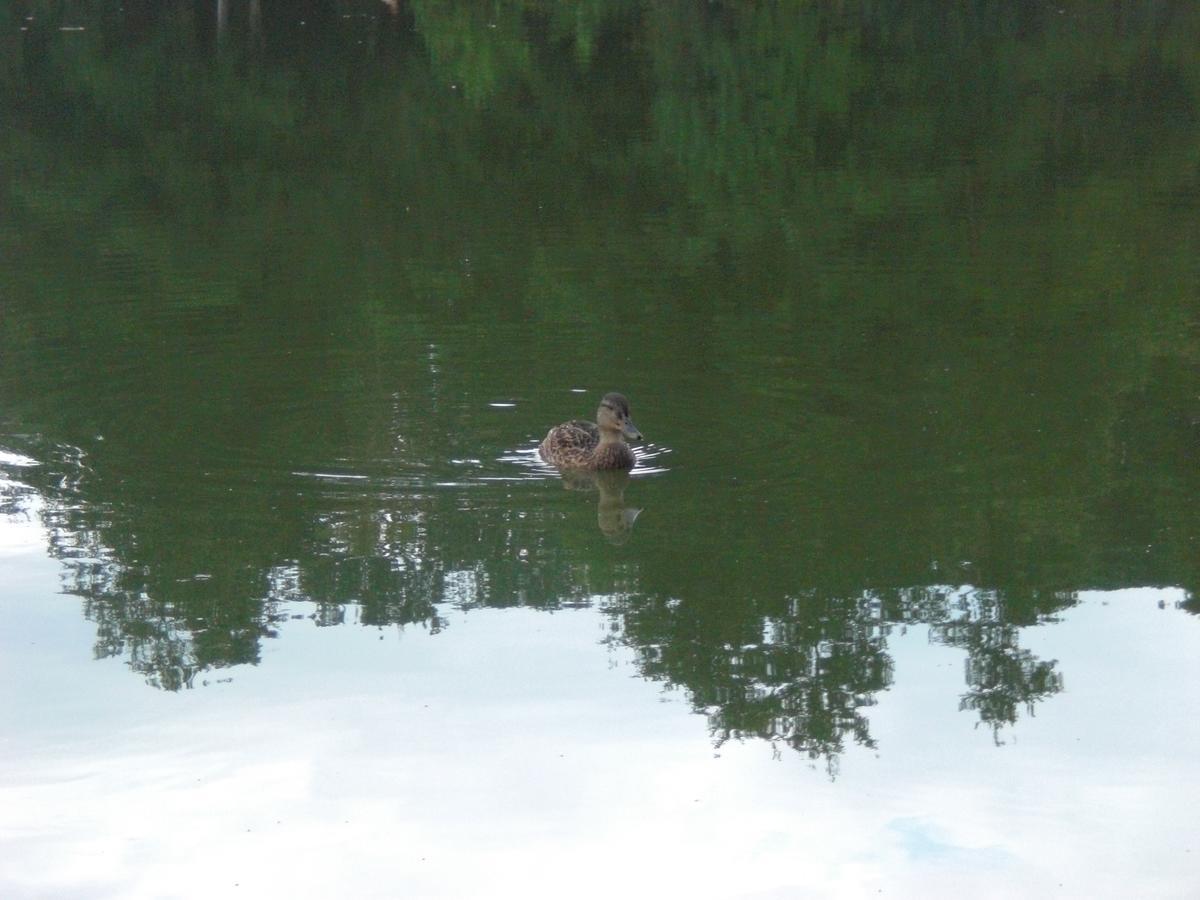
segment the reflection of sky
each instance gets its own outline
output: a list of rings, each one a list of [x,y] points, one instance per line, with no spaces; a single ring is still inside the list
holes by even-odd
[[[354,626],[318,628],[308,619],[286,622],[259,664],[199,675],[196,689],[173,694],[152,690],[116,660],[92,661],[93,626],[82,619],[79,599],[58,593],[58,564],[42,555],[39,529],[27,519],[0,527],[0,748],[0,897],[393,896],[421,897],[574,896],[804,897],[846,896],[1101,897],[1198,895],[1200,772],[1200,621],[1175,609],[1176,592],[1146,589],[1087,595],[1057,623],[1025,630],[1021,643],[1043,658],[1058,659],[1067,686],[1003,733],[1003,746],[956,705],[964,689],[962,652],[929,642],[927,628],[915,627],[889,638],[896,683],[869,712],[878,751],[849,750],[833,782],[820,765],[757,742],[711,747],[702,717],[690,714],[684,696],[638,678],[628,653],[601,645],[608,626],[599,611],[444,610],[450,624],[442,634]]]

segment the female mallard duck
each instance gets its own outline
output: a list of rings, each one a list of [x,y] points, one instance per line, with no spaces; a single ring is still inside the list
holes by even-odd
[[[620,393],[609,393],[604,396],[598,409],[596,423],[576,420],[553,427],[539,446],[539,453],[546,462],[563,469],[614,470],[633,468],[636,460],[634,452],[623,438],[639,440],[642,436],[630,418],[628,400]]]

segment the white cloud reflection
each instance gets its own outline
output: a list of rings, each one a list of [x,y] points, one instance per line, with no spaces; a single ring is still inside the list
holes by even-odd
[[[23,586],[5,596],[0,641],[0,895],[7,897],[612,897],[841,897],[1196,896],[1200,778],[1194,751],[1200,744],[1200,622],[1173,608],[1174,597],[1155,589],[1086,596],[1056,624],[1026,630],[1022,644],[1061,665],[1067,688],[1018,722],[1000,748],[957,704],[962,685],[962,652],[930,643],[925,628],[889,638],[896,683],[869,712],[879,751],[847,751],[836,781],[801,757],[756,741],[713,748],[702,717],[690,714],[682,695],[637,677],[629,653],[601,645],[608,623],[599,611],[444,610],[450,626],[440,634],[287,621],[259,665],[209,674],[207,686],[174,694],[151,690],[115,660],[91,660],[92,629],[42,564],[12,554],[0,561],[0,579]]]

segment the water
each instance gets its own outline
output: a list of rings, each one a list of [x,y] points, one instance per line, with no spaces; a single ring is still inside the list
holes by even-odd
[[[1200,382],[1197,12],[1164,2],[1138,11],[979,4],[967,11],[616,4],[590,7],[308,4],[301,16],[267,3],[199,8],[0,7],[0,605],[0,893],[10,896],[658,894],[708,896],[1194,896],[1197,734]],[[551,424],[591,415],[606,390],[625,392],[646,441],[630,477],[564,479],[537,460],[536,445]]]

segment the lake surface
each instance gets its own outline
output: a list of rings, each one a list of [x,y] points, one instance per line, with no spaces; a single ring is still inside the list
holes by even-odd
[[[0,4],[0,895],[9,897],[379,896],[1008,897],[1193,897],[1200,893],[1200,237],[1200,12],[1193,4],[812,4],[312,3]],[[592,415],[607,390],[625,392],[645,440],[629,477],[564,480],[535,455],[548,426]]]

